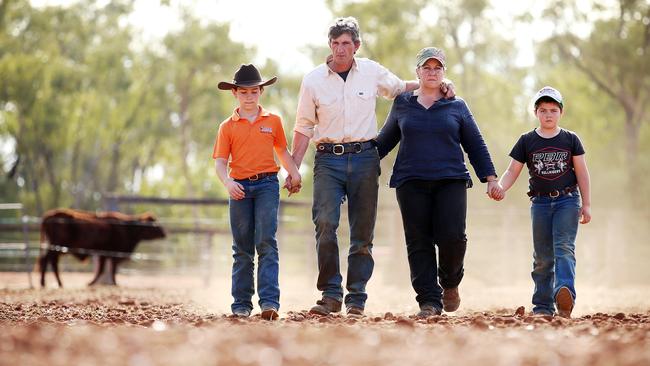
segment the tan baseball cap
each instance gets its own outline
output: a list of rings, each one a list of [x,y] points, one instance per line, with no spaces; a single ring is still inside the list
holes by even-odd
[[[440,49],[435,47],[426,47],[419,51],[416,57],[416,67],[420,67],[428,60],[432,58],[439,61],[443,67],[446,67],[445,56],[444,52]]]

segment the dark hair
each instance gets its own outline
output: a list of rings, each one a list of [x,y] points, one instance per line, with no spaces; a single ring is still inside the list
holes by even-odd
[[[328,36],[328,41],[337,38],[345,33],[349,33],[354,43],[360,42],[360,32],[358,23],[357,18],[351,17],[340,18],[336,18],[332,24],[329,29]]]
[[[264,86],[234,86],[233,84],[232,90],[236,91],[241,88],[250,88],[259,87],[260,92],[262,92],[264,90]]]
[[[559,106],[559,107],[562,112],[563,108],[563,104],[548,96],[542,96],[535,102],[534,109],[535,113],[537,111],[539,104],[544,103],[553,103]]]

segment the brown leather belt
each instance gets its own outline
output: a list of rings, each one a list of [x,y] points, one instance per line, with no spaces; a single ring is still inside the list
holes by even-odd
[[[556,190],[549,192],[539,192],[531,190],[532,191],[527,192],[528,197],[545,197],[556,198],[562,195],[564,195],[578,191],[577,190],[577,185],[573,185],[560,190]]]
[[[237,179],[237,180],[241,180],[256,181],[263,178],[277,175],[277,172],[265,172],[263,173],[259,173],[249,177],[241,179]]]

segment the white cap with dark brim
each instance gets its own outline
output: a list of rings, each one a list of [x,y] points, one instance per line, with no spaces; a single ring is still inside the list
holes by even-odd
[[[559,103],[562,108],[563,104],[563,99],[561,93],[557,90],[556,89],[549,86],[544,87],[538,91],[533,99],[533,105],[537,105],[539,99],[544,97],[548,97]]]

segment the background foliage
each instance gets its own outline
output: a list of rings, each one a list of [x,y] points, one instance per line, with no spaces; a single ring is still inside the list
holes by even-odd
[[[125,19],[133,9],[133,0],[119,0],[100,5],[90,0],[81,0],[68,7],[33,7],[25,0],[4,0],[0,2],[0,148],[1,155],[0,201],[21,201],[33,215],[61,206],[91,209],[102,208],[102,197],[108,193],[185,197],[226,197],[214,174],[211,153],[217,127],[233,110],[234,98],[217,90],[217,81],[230,79],[239,64],[252,61],[257,50],[229,39],[229,25],[204,22],[188,9],[183,12],[181,29],[170,33],[159,44],[143,44]],[[508,165],[508,152],[520,134],[536,126],[529,105],[530,96],[543,85],[554,85],[565,95],[567,108],[561,125],[579,133],[587,149],[594,190],[599,206],[648,205],[650,189],[643,179],[650,174],[650,135],[648,109],[650,90],[650,6],[647,1],[619,0],[613,8],[594,0],[588,13],[571,1],[552,1],[542,14],[523,14],[512,22],[544,21],[550,31],[545,41],[535,45],[538,57],[532,67],[519,67],[515,62],[517,50],[511,34],[498,33],[489,0],[441,1],[403,0],[325,1],[334,15],[353,15],[360,20],[363,44],[359,55],[375,59],[405,79],[414,79],[413,57],[421,47],[435,45],[446,50],[450,66],[447,76],[455,82],[459,96],[467,101],[481,127],[499,172]],[[262,104],[283,116],[287,135],[291,135],[301,75],[280,75],[280,82],[266,91]],[[322,46],[311,49],[316,65],[328,54],[325,40]],[[382,124],[391,102],[380,101],[377,118]],[[262,66],[264,75],[278,74],[278,66],[271,61]],[[588,25],[588,34],[576,34],[576,24]],[[382,163],[389,173],[394,155]],[[520,182],[514,190],[524,192],[527,184]],[[302,197],[309,200],[310,186]],[[312,183],[307,171],[305,183]]]

